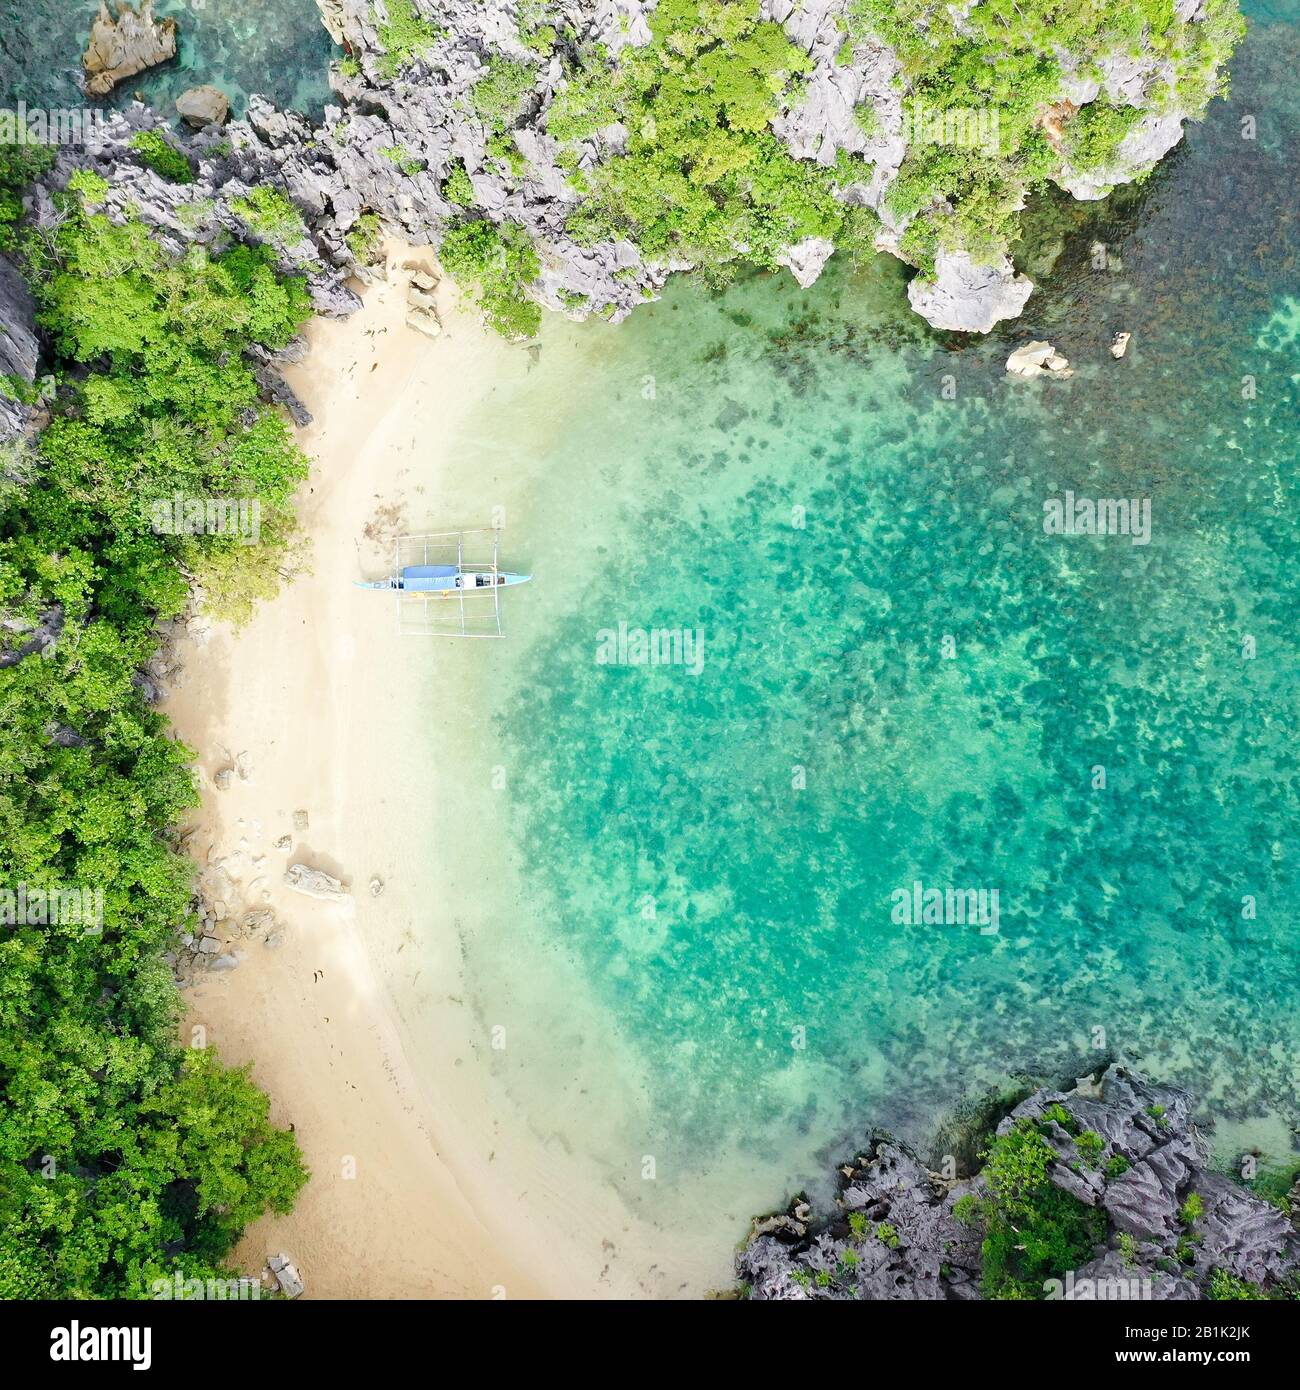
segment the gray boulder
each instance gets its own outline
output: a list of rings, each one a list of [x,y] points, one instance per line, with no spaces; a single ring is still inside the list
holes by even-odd
[[[991,265],[978,264],[966,251],[941,251],[937,253],[934,277],[917,276],[908,285],[908,296],[912,307],[933,326],[941,329],[986,333],[1002,320],[1018,316],[1033,289],[1033,284],[1025,275],[1016,273],[1009,260],[1004,257]]]
[[[208,84],[186,90],[176,101],[177,112],[187,124],[197,129],[212,125],[223,126],[228,119],[230,108],[229,99],[218,89]]]

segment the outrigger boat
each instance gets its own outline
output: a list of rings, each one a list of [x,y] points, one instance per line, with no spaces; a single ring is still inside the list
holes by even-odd
[[[396,544],[393,572],[387,579],[355,581],[356,588],[393,593],[397,596],[399,630],[402,634],[469,637],[502,637],[499,595],[503,589],[529,582],[532,576],[499,569],[500,528],[483,528],[476,530],[401,537]],[[468,559],[467,552],[478,553],[481,546],[482,559]],[[467,607],[466,600],[482,600]]]

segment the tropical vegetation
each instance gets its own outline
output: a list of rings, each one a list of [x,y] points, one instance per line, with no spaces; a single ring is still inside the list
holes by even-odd
[[[279,412],[262,404],[245,350],[282,348],[310,312],[303,282],[278,275],[270,250],[239,243],[173,258],[134,216],[104,213],[108,184],[90,170],[72,176],[56,227],[39,233],[21,222],[20,188],[39,168],[25,152],[0,154],[0,236],[26,269],[55,361],[48,422],[34,440],[7,449],[0,461],[0,884],[6,904],[0,936],[0,1297],[147,1298],[158,1280],[218,1277],[242,1227],[266,1210],[286,1211],[307,1176],[292,1135],[269,1124],[267,1100],[244,1071],[225,1068],[209,1048],[181,1045],[179,996],[164,956],[191,919],[193,864],[181,851],[176,828],[197,800],[187,750],[148,700],[140,673],[159,645],[158,623],[183,615],[195,592],[214,612],[239,620],[278,583],[292,533],[291,497],[307,466]],[[158,526],[157,503],[176,496],[254,500],[260,509],[261,545],[230,535],[173,534]],[[11,910],[19,889],[102,894],[97,911],[73,921],[54,913]]]

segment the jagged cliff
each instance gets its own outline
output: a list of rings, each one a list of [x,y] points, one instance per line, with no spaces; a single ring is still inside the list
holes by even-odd
[[[319,126],[254,98],[242,122],[166,134],[191,167],[181,179],[135,146],[140,131],[162,128],[165,117],[139,106],[109,119],[96,146],[64,146],[30,198],[37,226],[58,220],[57,195],[76,168],[91,168],[109,183],[103,206],[117,219],[133,210],[174,250],[266,233],[286,269],[306,273],[318,311],[338,315],[357,307],[348,277],[368,277],[384,227],[414,242],[438,245],[450,270],[470,284],[491,320],[510,334],[530,331],[537,306],[617,321],[659,293],[670,274],[695,268],[723,277],[744,261],[786,269],[808,286],[838,249],[887,251],[921,267],[908,289],[914,309],[939,328],[983,331],[1020,312],[1033,287],[1007,255],[1027,189],[1047,179],[1086,199],[1150,171],[1220,87],[1222,65],[1240,33],[1234,0],[1179,0],[1161,29],[1138,13],[1111,22],[1083,4],[1063,23],[1035,0],[1008,8],[998,0],[938,6],[915,0],[601,0],[319,0],[325,25],[345,50],[330,76],[339,100]],[[37,369],[31,311],[16,275],[2,271],[5,374],[31,382]],[[257,188],[284,189],[301,215],[301,226],[250,227],[248,199]],[[0,395],[0,437],[13,437],[32,416],[10,393]]]
[[[1300,1286],[1300,1236],[1290,1215],[1221,1173],[1211,1170],[1208,1145],[1191,1118],[1191,1098],[1182,1090],[1152,1085],[1124,1066],[1112,1065],[1096,1080],[1086,1076],[1070,1091],[1040,1090],[1013,1109],[998,1125],[994,1159],[973,1179],[945,1179],[892,1139],[878,1137],[837,1173],[839,1190],[833,1212],[818,1214],[800,1197],[786,1213],[759,1220],[736,1265],[743,1293],[753,1299],[977,1299],[984,1296],[1185,1299],[1209,1297],[1296,1296]],[[1003,1266],[1007,1252],[1067,1249],[1073,1239],[1078,1265],[1012,1276]],[[1009,1140],[1021,1147],[997,1160],[997,1143]]]
[[[1096,6],[1079,5],[1077,14],[980,0],[953,5],[863,0],[535,0],[319,0],[328,28],[348,52],[332,78],[342,104],[312,136],[253,119],[278,150],[312,140],[312,160],[285,159],[292,189],[321,216],[321,233],[337,255],[366,207],[413,240],[436,242],[466,216],[520,229],[538,256],[525,292],[550,309],[619,319],[659,291],[670,272],[731,260],[692,226],[687,185],[705,185],[717,203],[762,215],[735,221],[734,257],[789,267],[801,284],[811,284],[839,243],[836,224],[847,208],[869,211],[874,245],[923,267],[908,291],[915,309],[938,327],[983,331],[1020,311],[1033,286],[1010,266],[1008,229],[1029,188],[1050,179],[1080,198],[1094,198],[1153,169],[1219,88],[1221,66],[1240,33],[1232,0],[1177,0],[1172,19],[1158,6],[1099,21]],[[671,203],[681,192],[680,236],[653,238],[627,189],[611,192],[620,160],[664,181],[643,191]],[[689,144],[663,132],[656,97],[672,81],[681,107],[711,84],[732,89],[702,107]],[[754,227],[780,229],[822,226],[776,249],[755,244]],[[822,180],[787,199],[783,190],[753,192],[761,157],[763,181]],[[757,123],[748,118],[746,78],[771,96]],[[777,170],[768,152],[738,135],[774,135],[786,164]],[[726,177],[700,174],[716,146],[725,146]]]

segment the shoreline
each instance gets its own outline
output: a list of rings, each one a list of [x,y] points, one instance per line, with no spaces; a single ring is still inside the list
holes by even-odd
[[[290,1216],[264,1218],[247,1230],[233,1258],[248,1271],[282,1248],[298,1263],[310,1297],[509,1297],[571,1291],[584,1281],[561,1262],[539,1283],[526,1271],[528,1241],[516,1225],[506,1237],[489,1207],[469,1195],[494,1185],[485,1160],[460,1144],[453,1163],[442,1123],[403,1040],[403,1022],[384,981],[384,942],[392,956],[417,939],[412,931],[430,891],[410,846],[387,844],[395,820],[365,813],[435,778],[398,688],[398,636],[350,586],[353,578],[382,568],[388,536],[407,525],[425,478],[391,434],[451,416],[474,396],[468,377],[509,349],[456,310],[444,284],[437,291],[445,334],[433,341],[404,326],[407,263],[429,269],[428,252],[392,247],[389,278],[368,288],[363,309],[347,320],[312,320],[307,360],[285,373],[316,419],[297,435],[313,466],[298,503],[300,525],[312,542],[311,569],[266,603],[237,636],[219,627],[200,645],[186,638],[179,651],[185,679],[163,705],[179,737],[199,751],[202,804],[189,823],[188,847],[200,864],[218,864],[236,884],[231,917],[269,906],[282,926],[283,944],[273,949],[254,939],[228,943],[244,957],[237,969],[201,974],[186,993],[186,1036],[199,1027],[228,1064],[252,1063],[255,1080],[271,1095],[273,1120],[293,1127],[313,1176]],[[282,871],[300,860],[350,882],[354,897],[345,905],[316,902],[287,890]],[[212,776],[243,752],[251,772],[219,791]],[[383,896],[372,899],[366,887],[373,875],[385,880]],[[273,846],[285,834],[294,842],[288,856]],[[449,950],[445,961],[450,979],[460,964]],[[408,411],[411,391],[419,392],[420,413]],[[306,811],[306,829],[295,829],[295,813]]]

